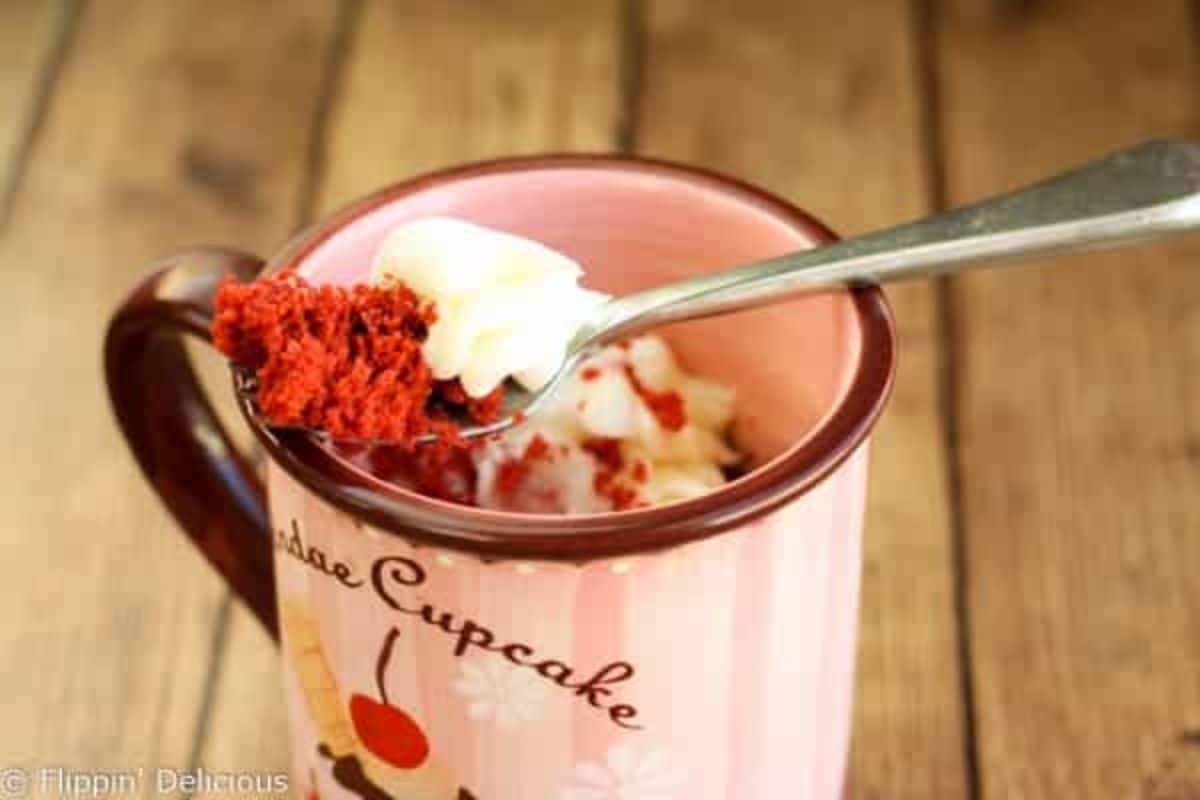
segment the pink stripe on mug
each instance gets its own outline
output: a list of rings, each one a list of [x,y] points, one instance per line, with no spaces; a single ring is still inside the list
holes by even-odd
[[[738,392],[737,445],[751,456],[747,475],[702,498],[643,510],[573,517],[518,515],[454,506],[380,482],[304,436],[254,428],[270,455],[266,494],[215,422],[175,334],[207,335],[214,286],[229,271],[246,280],[264,267],[254,257],[207,249],[172,258],[136,290],[114,316],[106,343],[107,380],[118,419],[146,474],[193,539],[283,644],[296,786],[323,796],[445,800],[831,800],[841,794],[849,730],[868,434],[890,390],[895,358],[894,331],[885,301],[877,288],[827,293],[756,311],[673,326],[662,332],[690,370],[733,384]],[[565,156],[500,161],[451,170],[397,185],[345,209],[298,236],[265,269],[295,268],[318,282],[359,280],[384,234],[401,221],[433,215],[452,215],[543,241],[586,264],[588,285],[616,294],[831,240],[832,233],[797,209],[739,182],[679,165],[635,159]]]

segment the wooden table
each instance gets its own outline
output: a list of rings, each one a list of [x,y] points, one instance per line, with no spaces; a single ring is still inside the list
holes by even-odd
[[[268,253],[302,222],[384,183],[443,165],[505,154],[566,150],[637,152],[693,162],[750,179],[800,203],[848,234],[972,199],[1156,134],[1200,135],[1196,7],[1185,2],[1120,2],[670,0],[507,2],[150,0],[26,2],[0,1],[0,318],[6,335],[0,569],[5,602],[0,619],[0,763],[110,768],[201,765],[216,770],[284,768],[286,746],[276,650],[182,537],[137,474],[111,422],[99,375],[100,336],[110,307],[155,258],[199,241],[227,242]],[[1200,315],[1200,239],[892,290],[903,335],[902,378],[875,442],[850,798],[1200,798]]]

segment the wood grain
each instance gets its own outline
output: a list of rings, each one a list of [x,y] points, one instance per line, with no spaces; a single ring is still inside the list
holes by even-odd
[[[367,2],[348,73],[337,102],[327,145],[328,163],[318,207],[327,211],[373,189],[434,168],[501,156],[560,150],[606,151],[614,148],[622,111],[619,86],[621,34],[619,2],[612,0],[574,5],[570,13],[540,0],[510,0],[449,6],[412,0]]]
[[[1200,390],[1194,377],[1200,372],[1200,245],[1194,240],[1062,260],[1062,265],[983,274],[956,281],[953,307],[960,350],[958,399],[973,680],[978,701],[980,779],[985,798],[1130,797],[1161,768],[1182,730],[1200,722],[1200,590],[1194,571],[1200,560]],[[1194,22],[1185,3],[1144,3],[1136,9],[1112,0],[1043,3],[948,4],[941,10],[938,33],[948,194],[957,203],[1017,184],[1153,135],[1198,133]]]
[[[922,112],[911,12],[908,3],[880,4],[868,0],[804,6],[768,0],[654,0],[648,4],[636,142],[640,152],[693,162],[741,176],[799,203],[843,233],[861,232],[922,214],[929,206],[921,122]],[[942,360],[936,292],[931,284],[918,284],[889,291],[901,329],[902,363],[896,393],[874,440],[866,550],[854,744],[848,796],[855,798],[955,798],[967,795],[955,614],[952,546],[943,429],[938,404],[938,378]]]
[[[69,32],[75,9],[69,2],[24,3],[11,0],[0,3],[0,220],[7,205],[7,198],[24,162],[25,151],[41,112],[44,99],[53,86],[59,54]]]
[[[455,5],[383,0],[367,3],[355,25],[325,136],[321,190],[314,204],[319,214],[384,185],[434,168],[504,155],[561,150],[612,150],[622,111],[618,77],[622,36],[618,2],[597,2],[580,6],[568,15],[541,1]],[[280,702],[278,653],[264,642],[248,613],[235,608],[213,704],[212,719],[201,750],[200,763],[223,769],[284,769],[288,764],[286,734]]]
[[[6,610],[0,617],[0,677],[9,688],[0,738],[0,759],[7,763],[118,769],[188,766],[213,658],[212,643],[225,588],[179,534],[139,476],[110,418],[99,369],[101,336],[108,312],[155,258],[200,240],[227,242],[265,250],[281,242],[295,222],[321,53],[331,26],[330,3],[99,1],[85,7],[14,200],[0,246],[6,279],[0,311],[11,346],[5,356],[5,390],[0,399],[5,454],[0,473],[6,500],[0,508],[0,580],[6,588]],[[156,795],[149,780],[142,793]]]
[[[1133,795],[1138,800],[1194,800],[1200,796],[1200,731],[1185,731],[1167,751],[1158,768],[1142,781],[1138,791]]]

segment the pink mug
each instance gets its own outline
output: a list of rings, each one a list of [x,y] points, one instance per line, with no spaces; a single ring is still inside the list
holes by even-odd
[[[131,294],[110,322],[105,355],[109,390],[118,420],[146,476],[201,550],[282,643],[293,752],[293,787],[325,797],[409,800],[770,800],[840,796],[850,723],[868,434],[890,391],[897,346],[885,297],[874,287],[823,294],[756,311],[673,326],[662,332],[690,370],[736,386],[738,411],[733,437],[751,459],[747,474],[700,498],[647,509],[574,517],[509,514],[450,505],[383,483],[304,435],[251,426],[267,451],[266,490],[220,429],[191,369],[178,333],[208,337],[213,292],[220,279],[295,268],[313,281],[344,283],[359,279],[385,233],[400,222],[431,215],[456,216],[544,242],[585,264],[587,285],[616,294],[832,240],[829,230],[796,208],[747,185],[692,168],[639,159],[567,156],[505,160],[446,171],[390,187],[305,230],[269,263],[228,250],[198,250],[169,259]]]

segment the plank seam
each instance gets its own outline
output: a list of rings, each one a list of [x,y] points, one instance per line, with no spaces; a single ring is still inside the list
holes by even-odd
[[[621,110],[615,133],[615,142],[619,152],[630,155],[636,149],[638,129],[640,125],[640,110],[645,51],[644,20],[645,7],[642,0],[622,0],[621,9],[619,84]]]
[[[328,150],[327,145],[330,122],[335,113],[338,100],[341,95],[350,59],[363,13],[364,0],[344,0],[338,12],[327,59],[328,63],[318,92],[313,121],[313,133],[306,159],[306,180],[301,190],[297,208],[295,226],[299,228],[312,222],[323,190],[328,163]]]
[[[344,78],[345,71],[363,10],[363,0],[343,0],[336,15],[333,32],[326,56],[327,64],[319,87],[312,120],[312,135],[306,157],[305,179],[299,190],[293,227],[297,228],[309,223],[313,216],[323,183],[327,159],[326,138],[329,124]],[[230,631],[233,594],[227,590],[223,596],[214,626],[212,641],[212,657],[206,678],[189,760],[189,769],[193,771],[200,766],[199,762],[207,746],[211,729],[211,720],[223,675]],[[193,800],[189,793],[183,800]]]
[[[936,397],[942,426],[950,523],[955,633],[959,672],[959,689],[963,712],[963,759],[969,799],[982,800],[983,795],[979,762],[978,724],[974,668],[970,637],[969,577],[965,513],[963,507],[960,426],[961,353],[957,341],[961,331],[961,321],[957,312],[953,278],[946,276],[934,280],[935,322],[938,340],[943,344]],[[948,205],[946,146],[942,123],[943,108],[938,68],[938,0],[914,0],[914,28],[917,80],[922,95],[921,116],[923,152],[929,204],[933,212],[944,211]]]
[[[31,98],[29,112],[25,126],[19,133],[13,155],[13,167],[0,189],[0,229],[4,228],[8,221],[16,194],[25,174],[50,104],[53,93],[63,69],[74,35],[81,12],[81,0],[61,0],[57,17],[53,26],[52,41],[43,62],[39,67],[37,81]]]
[[[195,774],[199,767],[204,748],[207,742],[218,690],[223,674],[231,624],[233,597],[232,592],[226,591],[220,599],[215,618],[211,635],[210,660],[202,691],[193,740],[193,744],[187,763],[188,774]],[[194,792],[185,792],[182,796],[184,800],[193,800]]]
[[[1197,58],[1198,51],[1200,51],[1200,0],[1188,0],[1187,7],[1187,16],[1190,27],[1188,40],[1191,45],[1192,64],[1193,70],[1200,66],[1200,59]]]

